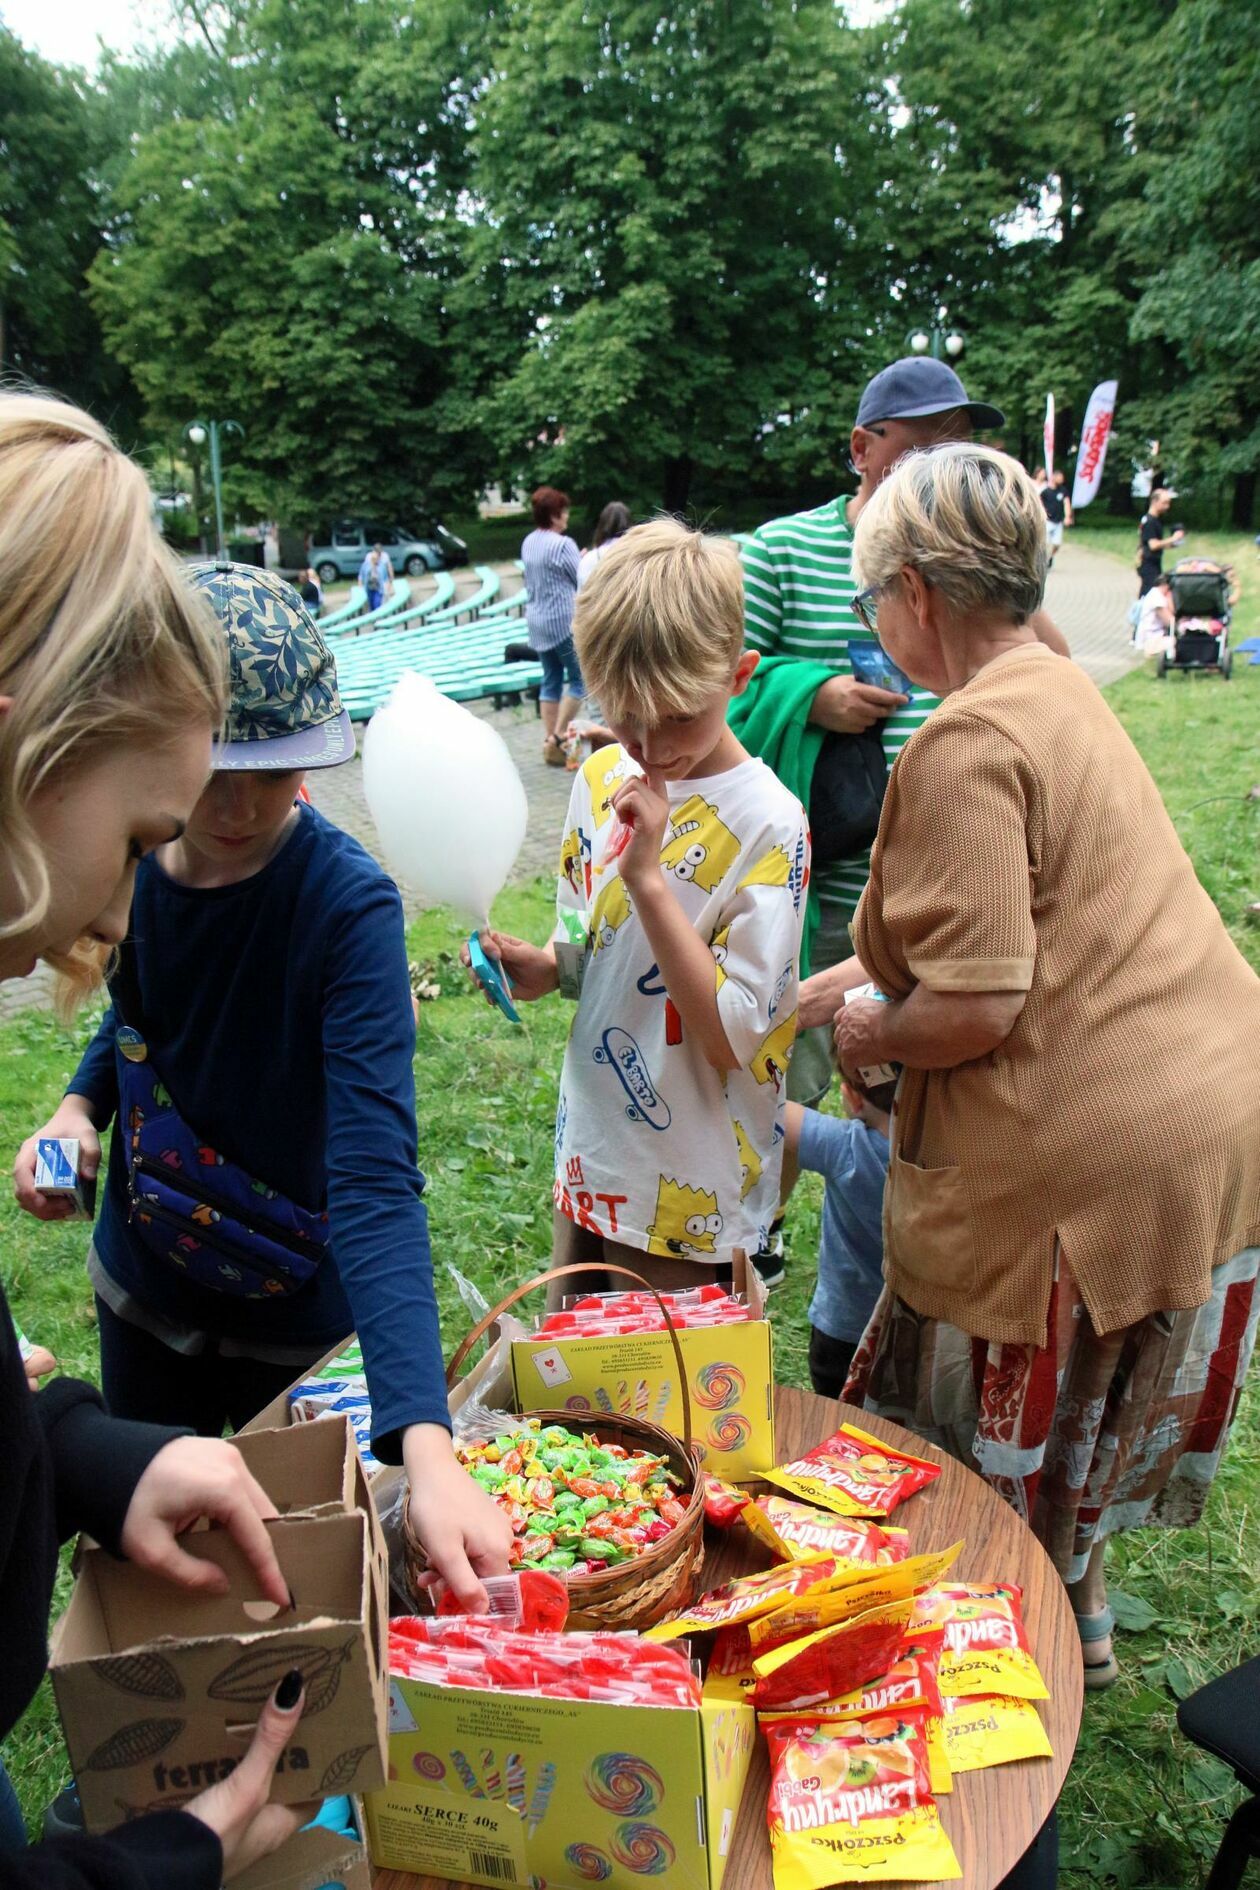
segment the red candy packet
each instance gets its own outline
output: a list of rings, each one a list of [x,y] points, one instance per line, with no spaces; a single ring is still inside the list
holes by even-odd
[[[539,1570],[516,1570],[507,1575],[482,1578],[488,1601],[488,1616],[500,1624],[527,1633],[562,1630],[568,1617],[569,1592],[565,1581],[555,1574]],[[454,1593],[444,1581],[437,1581],[432,1591],[436,1599],[436,1612],[440,1617],[462,1616],[465,1612]]]
[[[1022,1589],[1010,1583],[973,1584],[938,1583],[916,1599],[916,1621],[944,1628],[945,1643],[940,1665],[940,1688],[943,1695],[971,1697],[989,1694],[1032,1700],[1048,1697],[1048,1690],[1034,1660],[1022,1618]]]
[[[903,1560],[910,1550],[908,1533],[899,1529],[883,1529],[875,1522],[846,1517],[780,1496],[761,1496],[743,1512],[743,1521],[750,1531],[783,1561],[821,1553],[832,1554],[858,1565],[884,1564]]]
[[[940,1476],[940,1467],[902,1452],[848,1423],[797,1461],[768,1471],[765,1478],[797,1495],[845,1516],[887,1517],[899,1503]]]
[[[899,1657],[912,1613],[912,1598],[907,1596],[783,1645],[753,1659],[753,1670],[758,1679],[749,1697],[758,1710],[780,1708],[810,1708],[864,1686],[890,1669]]]

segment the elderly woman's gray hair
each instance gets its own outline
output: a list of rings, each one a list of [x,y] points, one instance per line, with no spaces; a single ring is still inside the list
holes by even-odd
[[[1031,479],[1014,458],[993,448],[967,443],[949,443],[903,457],[862,509],[855,531],[854,557],[865,585],[888,584],[903,567],[912,566],[958,611],[997,611],[1022,623],[1042,605],[1046,571],[1046,515]]]

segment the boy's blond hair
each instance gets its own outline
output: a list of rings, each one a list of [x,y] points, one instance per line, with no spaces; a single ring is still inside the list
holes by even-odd
[[[611,723],[643,718],[650,722],[697,713],[718,690],[731,684],[744,643],[743,579],[738,552],[732,540],[706,535],[666,517],[630,529],[606,553],[578,594],[573,634],[584,679]]]
[[[107,749],[133,742],[158,744],[185,721],[215,727],[222,721],[226,690],[226,650],[219,626],[155,531],[146,477],[88,413],[48,396],[0,389],[0,693],[14,700],[0,724],[0,836],[10,887],[0,922],[0,938],[19,935],[39,925],[51,902],[53,881],[28,812],[34,795]],[[88,989],[100,970],[100,952],[86,941],[65,960],[48,957],[74,985]]]

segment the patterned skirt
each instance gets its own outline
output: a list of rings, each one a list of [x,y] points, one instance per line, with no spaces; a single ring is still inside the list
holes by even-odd
[[[1046,1347],[985,1342],[948,1324],[919,1315],[885,1287],[856,1354],[846,1392],[847,1399],[906,1427],[979,1472],[1034,1531],[1065,1584],[1081,1579],[1093,1548],[1118,1531],[1144,1526],[1187,1527],[1199,1521],[1224,1449],[1256,1337],[1260,1308],[1260,1248],[1249,1248],[1214,1269],[1212,1295],[1199,1309],[1151,1315],[1129,1328],[1097,1335],[1066,1260],[1060,1252],[1051,1296]]]

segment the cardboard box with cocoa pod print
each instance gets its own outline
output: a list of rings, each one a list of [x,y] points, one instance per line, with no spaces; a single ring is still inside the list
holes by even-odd
[[[98,1832],[146,1812],[178,1806],[229,1773],[247,1749],[261,1706],[289,1669],[304,1675],[307,1699],[296,1737],[278,1763],[273,1797],[287,1804],[371,1789],[383,1782],[385,1768],[386,1702],[382,1656],[386,1627],[386,1574],[379,1530],[353,1446],[331,1421],[289,1431],[278,1445],[257,1433],[248,1451],[252,1469],[282,1513],[267,1525],[295,1606],[282,1612],[260,1598],[249,1566],[226,1532],[215,1526],[194,1531],[185,1545],[224,1568],[230,1585],[225,1596],[194,1596],[91,1545],[81,1549],[75,1592],[55,1632],[50,1665],[57,1702],[89,1832]]]

